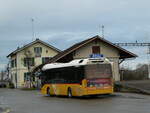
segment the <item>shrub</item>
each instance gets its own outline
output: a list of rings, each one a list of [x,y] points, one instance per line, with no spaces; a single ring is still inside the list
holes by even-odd
[[[8,87],[12,89],[16,88],[15,87],[15,85],[11,82],[10,82]]]

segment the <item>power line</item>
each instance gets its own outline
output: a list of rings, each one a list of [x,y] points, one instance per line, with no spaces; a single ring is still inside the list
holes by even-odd
[[[150,46],[150,43],[140,43],[134,42],[136,43],[114,43],[115,45],[120,46]]]
[[[134,43],[114,43],[115,45],[120,46],[129,46],[127,47],[132,46],[140,47],[140,46],[144,47],[148,47],[147,55],[148,67],[148,77],[150,80],[150,43],[138,43],[137,41]]]

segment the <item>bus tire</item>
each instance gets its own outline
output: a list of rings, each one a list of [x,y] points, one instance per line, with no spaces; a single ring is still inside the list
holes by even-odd
[[[47,91],[47,95],[50,96],[50,88],[48,86]]]
[[[71,88],[68,88],[68,95],[67,93],[68,98],[71,98],[72,96],[72,92]]]

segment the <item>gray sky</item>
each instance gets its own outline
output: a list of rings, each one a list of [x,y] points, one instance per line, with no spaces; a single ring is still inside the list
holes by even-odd
[[[150,38],[150,15],[149,10],[150,0],[0,0],[0,70],[4,67],[7,62],[6,56],[15,49],[19,46],[26,44],[32,41],[31,17],[35,19],[35,29],[36,37],[41,39],[60,49],[64,49],[79,41],[89,38],[96,35],[101,35],[101,31],[100,26],[105,24],[105,38],[113,42],[134,42],[137,40],[140,42],[149,42]],[[138,52],[139,48],[132,48],[129,50],[133,51]],[[145,51],[145,48],[140,50]]]

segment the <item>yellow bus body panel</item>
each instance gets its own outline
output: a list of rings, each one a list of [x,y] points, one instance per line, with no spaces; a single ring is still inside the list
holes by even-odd
[[[64,96],[68,95],[68,88],[71,88],[72,94],[74,96],[81,96],[92,95],[107,94],[112,94],[113,92],[113,87],[111,86],[104,87],[100,88],[92,87],[84,87],[79,84],[46,84],[42,87],[41,92],[44,96],[45,95],[47,94],[47,89],[50,88],[50,95],[66,95]]]

